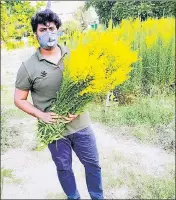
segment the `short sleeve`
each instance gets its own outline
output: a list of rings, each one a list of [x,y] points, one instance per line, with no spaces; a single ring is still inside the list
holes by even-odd
[[[27,71],[23,63],[22,63],[17,73],[15,85],[15,87],[21,90],[30,90],[32,86],[31,80]]]

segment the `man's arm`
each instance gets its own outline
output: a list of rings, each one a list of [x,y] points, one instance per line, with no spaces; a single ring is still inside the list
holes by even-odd
[[[55,123],[59,117],[56,113],[50,112],[46,112],[48,113],[43,112],[35,107],[29,102],[28,103],[27,99],[29,92],[29,90],[21,90],[17,88],[15,89],[14,98],[14,103],[17,107],[30,115],[31,115],[37,118],[42,120],[47,123]]]

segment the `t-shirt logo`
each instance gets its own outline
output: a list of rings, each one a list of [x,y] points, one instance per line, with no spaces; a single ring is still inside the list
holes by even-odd
[[[42,77],[44,77],[48,74],[44,71],[42,71],[41,74]]]

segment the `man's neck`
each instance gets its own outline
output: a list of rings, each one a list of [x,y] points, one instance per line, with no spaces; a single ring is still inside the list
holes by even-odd
[[[47,57],[58,54],[60,51],[60,49],[57,45],[56,47],[50,50],[47,50],[41,47],[40,46],[40,51],[43,56],[46,57]]]

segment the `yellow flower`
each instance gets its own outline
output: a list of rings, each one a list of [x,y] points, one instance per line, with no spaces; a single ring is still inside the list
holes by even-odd
[[[153,35],[149,36],[147,34],[146,38],[145,42],[146,42],[147,47],[150,48],[155,44],[157,39],[157,35]]]
[[[121,39],[118,40],[115,35],[113,29],[109,29],[108,31],[104,32],[90,32],[84,35],[84,37],[79,42],[76,48],[71,51],[71,55],[68,59],[66,65],[67,65],[65,69],[69,72],[70,77],[74,82],[89,81],[89,86],[81,91],[80,95],[87,93],[103,93],[108,91],[118,85],[122,83],[130,77],[128,75],[132,69],[130,65],[138,60],[137,52],[132,51],[128,41],[124,41]]]

